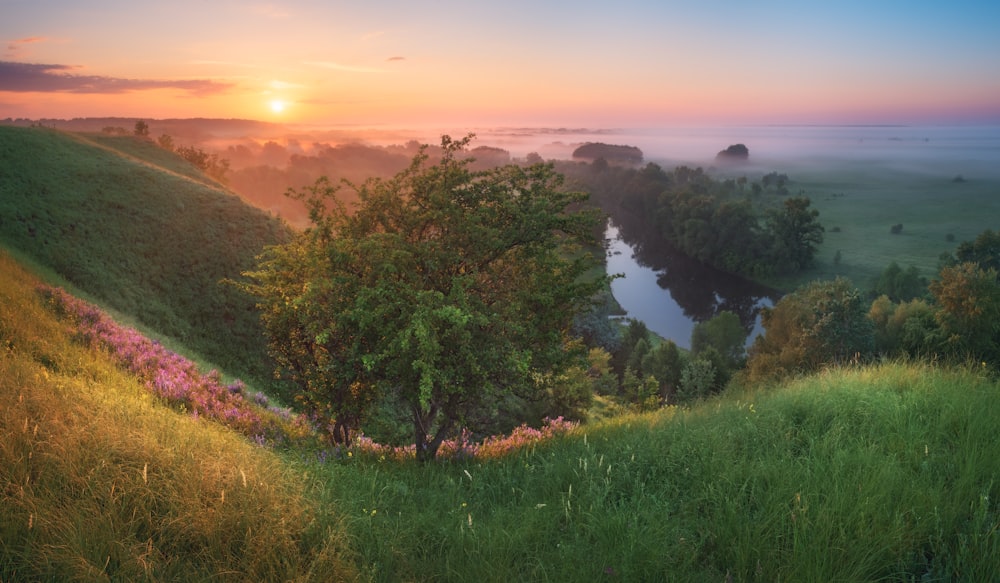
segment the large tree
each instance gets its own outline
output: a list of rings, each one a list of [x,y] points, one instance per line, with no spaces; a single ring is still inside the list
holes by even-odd
[[[810,266],[817,250],[817,245],[823,242],[824,229],[818,220],[819,211],[810,208],[810,198],[798,196],[785,199],[783,209],[772,211],[769,218],[769,228],[774,238],[772,259],[782,267],[781,271],[797,271]]]
[[[406,405],[413,427],[417,459],[432,459],[443,439],[458,429],[492,419],[502,401],[537,399],[577,356],[567,335],[574,315],[604,283],[598,278],[584,276],[595,260],[578,246],[592,243],[597,213],[578,209],[585,195],[565,192],[552,165],[513,166],[474,172],[462,154],[472,136],[456,141],[444,136],[440,162],[431,165],[423,148],[408,168],[389,180],[372,179],[356,187],[359,203],[350,211],[336,196],[338,188],[323,179],[293,195],[307,203],[312,225],[292,242],[267,252],[246,288],[259,297],[264,320],[278,364],[300,387],[298,398],[330,429],[335,440],[346,441],[371,404],[386,396]]]

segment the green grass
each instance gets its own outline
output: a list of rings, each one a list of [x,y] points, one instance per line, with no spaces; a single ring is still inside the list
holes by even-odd
[[[690,407],[640,415],[608,416],[575,432],[495,461],[397,463],[355,455],[334,459],[312,449],[273,452],[257,448],[233,432],[166,408],[99,352],[78,345],[35,297],[35,279],[0,251],[0,581],[42,580],[714,581],[988,581],[1000,571],[1000,455],[1000,385],[981,371],[902,362],[830,371],[771,387],[735,392]],[[226,193],[210,188],[126,141],[107,143],[116,153],[49,129],[0,127],[0,241],[18,257],[171,337],[187,352],[205,354],[232,373],[250,349],[237,345],[241,301],[216,290],[217,279],[249,256],[249,250],[282,230]],[[950,183],[951,176],[917,178],[860,169],[843,179],[800,178],[829,230],[821,255],[842,244],[842,268],[875,275],[893,258],[906,267],[908,256],[934,262],[947,232],[971,240],[997,212],[987,182]],[[917,209],[920,195],[931,206],[948,187],[962,204]],[[902,221],[904,234],[893,238],[888,227]],[[839,224],[845,239],[838,243],[829,229]],[[213,316],[208,306],[222,310],[236,320]],[[823,199],[824,188],[847,196]]]
[[[251,383],[267,383],[272,374],[253,300],[219,282],[254,266],[254,258],[266,245],[284,241],[290,232],[285,225],[196,174],[189,163],[150,144],[130,138],[88,137],[41,128],[0,127],[0,245],[51,271],[104,306],[136,319],[146,330],[153,330]]]
[[[889,161],[829,163],[822,170],[816,167],[787,170],[793,180],[789,190],[796,192],[801,189],[811,198],[813,207],[820,211],[820,220],[826,229],[824,241],[819,247],[814,268],[795,276],[771,282],[781,289],[789,290],[809,281],[845,276],[862,288],[869,288],[889,263],[895,261],[904,269],[913,264],[929,279],[937,274],[940,254],[953,251],[961,241],[972,241],[985,229],[997,229],[996,217],[1000,216],[1000,178],[964,174],[965,182],[953,182],[957,173],[944,161],[921,168],[895,168]],[[903,223],[903,232],[898,235],[890,234],[891,225]],[[842,253],[839,265],[833,262],[838,249]],[[955,239],[952,243],[945,239],[950,233]]]
[[[354,569],[334,508],[325,507],[323,520],[317,520],[317,505],[302,488],[301,479],[275,454],[253,446],[233,432],[173,411],[160,404],[131,376],[120,371],[102,354],[73,343],[68,331],[43,307],[33,290],[37,282],[0,253],[0,581],[191,581],[352,580]]]
[[[986,580],[1000,569],[1000,510],[998,506],[1000,386],[980,371],[904,363],[830,371],[777,386],[733,393],[685,408],[614,417],[500,459],[420,465],[349,454],[337,459],[308,448],[274,453],[254,447],[231,431],[163,407],[98,352],[78,346],[36,299],[33,279],[0,255],[0,579],[6,581],[86,579],[177,580],[563,581],[606,580],[750,581],[925,581]]]
[[[372,580],[499,581],[665,580],[722,582],[729,573],[735,581],[913,581],[987,580],[1000,570],[997,499],[1000,473],[997,385],[967,371],[944,371],[921,365],[893,364],[870,368],[829,372],[772,389],[709,401],[688,410],[672,410],[608,421],[502,461],[422,466],[362,460],[311,466],[318,496],[343,511],[364,575]]]

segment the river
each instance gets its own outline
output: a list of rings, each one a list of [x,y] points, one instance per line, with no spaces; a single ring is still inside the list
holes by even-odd
[[[779,292],[730,274],[724,273],[701,264],[677,252],[653,235],[643,230],[640,222],[618,217],[609,221],[605,234],[607,241],[607,270],[609,274],[625,274],[611,282],[612,293],[629,317],[642,321],[652,331],[684,348],[690,348],[690,337],[695,324],[709,319],[723,311],[729,311],[738,315],[748,334],[747,345],[763,331],[760,322],[760,308],[774,304],[780,296]]]

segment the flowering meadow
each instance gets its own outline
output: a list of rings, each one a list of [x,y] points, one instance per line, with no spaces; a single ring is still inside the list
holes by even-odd
[[[147,338],[134,329],[118,324],[96,307],[72,296],[62,289],[43,285],[38,287],[39,294],[56,314],[72,323],[76,337],[82,342],[105,351],[123,368],[136,375],[152,393],[197,418],[207,418],[238,431],[261,445],[303,443],[316,437],[317,431],[308,418],[284,408],[268,407],[267,396],[259,392],[248,398],[245,384],[238,379],[226,385],[218,371],[200,372],[193,362],[167,349],[158,342]],[[545,420],[540,430],[524,425],[514,429],[509,435],[491,436],[480,442],[473,441],[471,434],[464,430],[457,439],[443,441],[437,457],[448,459],[495,459],[573,429],[577,423],[558,418]],[[380,444],[359,433],[352,446],[319,452],[320,459],[353,457],[357,455],[379,459],[405,460],[415,458],[415,446],[393,446]]]
[[[97,308],[68,294],[64,290],[47,286],[39,286],[39,293],[56,314],[72,322],[76,337],[82,342],[106,351],[117,364],[137,376],[152,393],[164,399],[169,405],[182,408],[196,418],[205,417],[234,429],[261,444],[275,445],[304,439],[313,432],[304,416],[291,414],[290,410],[276,407],[267,408],[267,397],[259,392],[251,399],[246,398],[244,382],[238,380],[226,385],[216,370],[202,374],[193,362],[167,349],[159,343],[144,336],[134,329],[119,325]]]

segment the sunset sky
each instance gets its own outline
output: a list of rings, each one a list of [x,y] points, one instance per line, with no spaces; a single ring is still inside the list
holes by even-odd
[[[731,0],[481,1],[295,0],[280,2],[225,0],[0,0],[0,118],[143,117],[233,117],[296,123],[383,126],[454,124],[620,126],[786,123],[1000,123],[1000,2],[893,0]]]

